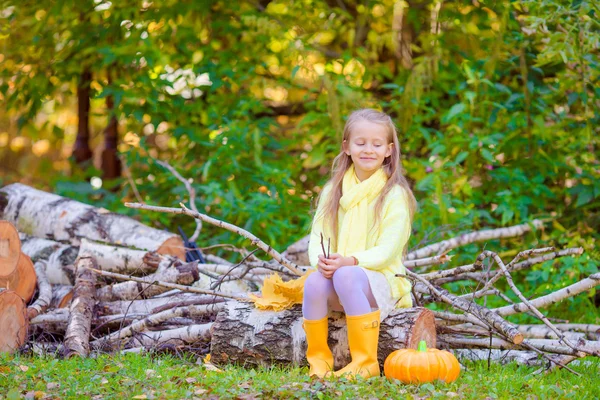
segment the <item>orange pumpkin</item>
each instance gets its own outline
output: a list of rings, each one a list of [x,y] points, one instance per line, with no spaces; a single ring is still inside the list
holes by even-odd
[[[452,382],[458,378],[460,371],[460,365],[454,355],[447,351],[435,349],[427,349],[425,341],[420,341],[417,350],[411,349],[403,349],[392,352],[386,359],[384,365],[384,370],[385,376],[389,379],[395,378],[404,383],[420,383],[431,382],[437,379],[447,382]]]

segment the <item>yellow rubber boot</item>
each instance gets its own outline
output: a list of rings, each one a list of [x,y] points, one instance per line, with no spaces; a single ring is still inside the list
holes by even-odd
[[[334,363],[333,356],[327,342],[328,336],[328,318],[326,317],[320,320],[303,320],[303,327],[306,333],[307,347],[306,357],[310,367],[309,375],[315,375],[321,378],[333,371]]]
[[[380,311],[378,310],[373,312],[356,316],[346,316],[348,332],[348,343],[352,359],[351,363],[342,369],[335,372],[335,376],[342,376],[348,373],[348,377],[353,377],[360,375],[366,378],[373,376],[380,376],[380,372],[379,363],[377,357],[379,333],[380,329]]]

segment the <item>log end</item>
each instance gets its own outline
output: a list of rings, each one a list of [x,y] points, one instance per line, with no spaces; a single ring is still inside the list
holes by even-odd
[[[173,236],[165,241],[156,251],[159,254],[171,255],[177,257],[181,260],[186,260],[185,253],[185,249],[183,241],[180,236]]]
[[[17,230],[14,225],[9,222],[4,220],[0,220],[0,277],[6,277],[12,274],[16,270],[21,252],[21,244]]]
[[[6,277],[0,277],[0,288],[5,288],[13,291],[23,298],[26,304],[30,301],[34,294],[37,282],[37,278],[34,266],[30,258],[21,252],[18,262],[17,268],[12,274]]]
[[[4,352],[13,353],[24,344],[27,337],[28,323],[25,304],[22,298],[16,292],[9,290],[0,291],[0,352]]]
[[[425,341],[428,348],[436,348],[437,342],[435,319],[433,312],[426,308],[421,307],[416,308],[418,313],[415,318],[413,327],[407,344],[407,348],[417,349],[420,341]]]

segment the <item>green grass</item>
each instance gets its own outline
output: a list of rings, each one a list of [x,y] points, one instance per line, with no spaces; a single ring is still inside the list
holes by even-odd
[[[12,356],[0,356],[0,399],[39,398],[57,399],[84,398],[108,399],[135,398],[246,398],[329,398],[344,399],[367,398],[403,398],[512,399],[600,399],[600,386],[597,381],[600,371],[600,360],[588,358],[591,362],[572,367],[583,376],[576,376],[567,371],[559,370],[540,375],[531,375],[535,368],[526,368],[512,364],[504,366],[493,364],[489,371],[485,362],[467,363],[458,380],[449,384],[440,382],[418,385],[404,385],[381,378],[351,382],[341,379],[316,380],[307,378],[307,368],[246,369],[232,366],[225,367],[221,372],[212,370],[191,360],[165,355],[156,356],[127,354],[123,356],[101,356],[97,358],[60,360],[48,357]]]

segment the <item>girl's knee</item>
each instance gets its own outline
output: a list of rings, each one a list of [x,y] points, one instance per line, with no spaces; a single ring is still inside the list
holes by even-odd
[[[332,278],[333,284],[337,291],[340,287],[358,286],[360,284],[361,274],[365,274],[360,267],[352,266],[347,266],[338,269],[335,271]]]
[[[320,272],[315,272],[310,275],[306,278],[304,285],[304,293],[312,295],[313,294],[318,295],[322,294],[325,295],[329,295],[333,290],[333,285],[331,280],[326,278],[322,276]]]

